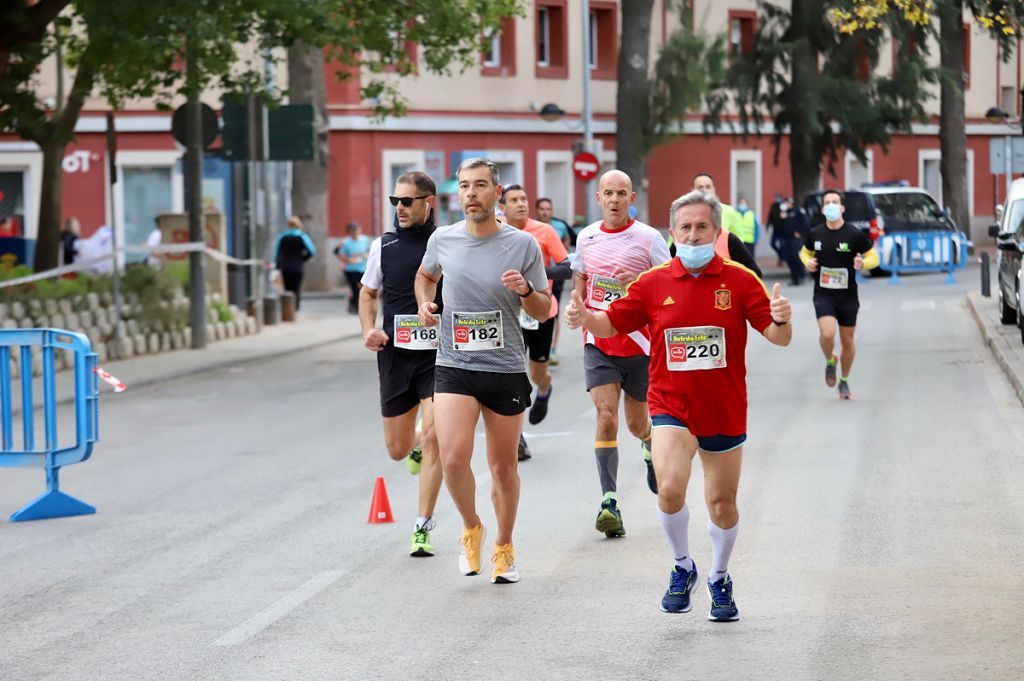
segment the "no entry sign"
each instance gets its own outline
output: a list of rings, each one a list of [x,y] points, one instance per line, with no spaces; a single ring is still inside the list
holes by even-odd
[[[577,178],[583,181],[588,181],[595,178],[598,174],[600,168],[598,159],[593,153],[587,152],[582,152],[574,156],[572,166],[573,172]]]

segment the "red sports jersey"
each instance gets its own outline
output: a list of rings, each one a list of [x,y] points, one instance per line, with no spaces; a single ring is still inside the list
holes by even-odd
[[[627,288],[626,295],[611,305],[606,315],[620,334],[648,325],[652,341],[648,398],[650,413],[671,415],[685,422],[695,436],[740,435],[746,433],[747,397],[745,378],[746,323],[761,333],[771,324],[770,297],[765,286],[755,274],[743,266],[715,255],[704,271],[695,278],[677,259],[645,272]]]

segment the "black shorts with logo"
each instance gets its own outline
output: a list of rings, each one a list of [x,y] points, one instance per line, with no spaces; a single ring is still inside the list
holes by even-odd
[[[520,414],[531,405],[532,386],[526,373],[504,373],[477,371],[438,365],[435,369],[435,377],[434,392],[465,395],[475,398],[480,404],[496,413],[509,416]]]
[[[552,317],[546,321],[539,324],[538,328],[534,330],[522,329],[524,341],[529,359],[535,362],[547,362],[549,358],[553,337],[554,329],[556,318]]]
[[[395,417],[406,413],[417,406],[422,399],[429,398],[434,394],[436,352],[428,350],[421,351],[398,349],[389,342],[377,355],[380,384],[381,413],[383,417]]]
[[[814,296],[813,300],[817,319],[826,316],[836,317],[839,326],[848,327],[856,326],[859,305],[859,301],[856,295],[842,296],[823,295],[819,294]]]

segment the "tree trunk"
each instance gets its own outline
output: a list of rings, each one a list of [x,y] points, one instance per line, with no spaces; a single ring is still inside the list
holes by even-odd
[[[788,93],[789,102],[786,107],[790,113],[789,136],[790,147],[789,152],[793,196],[798,206],[802,204],[803,197],[817,190],[820,182],[820,155],[817,151],[814,142],[815,111],[806,103],[812,100],[811,91],[817,71],[817,54],[809,41],[809,33],[812,29],[813,3],[806,0],[793,0],[792,5],[791,33],[793,47],[791,81]]]
[[[87,49],[81,60],[67,101],[62,111],[44,126],[44,131],[39,139],[33,139],[43,151],[43,170],[40,190],[41,198],[34,263],[34,271],[39,272],[60,266],[60,234],[62,207],[63,158],[67,145],[74,136],[74,129],[86,97],[92,89],[95,72],[90,60],[90,53]]]
[[[617,167],[632,179],[633,188],[637,195],[635,205],[638,217],[645,222],[660,222],[648,212],[647,179],[647,156],[650,150],[650,125],[649,58],[653,0],[632,0],[628,3],[623,3],[621,43],[618,61],[618,80],[616,126],[616,141]]]
[[[957,227],[969,235],[971,230],[967,182],[967,149],[965,123],[965,105],[963,75],[965,71],[965,57],[963,35],[963,0],[945,0],[939,3],[941,82],[939,134],[941,152],[940,169],[942,180],[942,203],[948,208]]]
[[[292,203],[294,212],[302,221],[317,250],[316,256],[307,263],[305,273],[306,287],[312,290],[327,290],[330,286],[327,265],[329,256],[326,243],[327,227],[328,157],[329,153],[328,138],[329,133],[322,49],[301,43],[297,43],[289,49],[288,60],[289,95],[291,104],[312,104],[314,108],[314,125],[316,137],[314,148],[314,159],[310,161],[298,161],[293,163]]]

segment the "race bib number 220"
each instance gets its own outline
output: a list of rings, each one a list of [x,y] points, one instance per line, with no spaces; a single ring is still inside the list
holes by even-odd
[[[726,349],[724,328],[711,326],[666,328],[665,337],[667,370],[672,371],[684,371],[717,369],[726,367]]]
[[[452,331],[453,349],[460,351],[476,351],[493,350],[503,347],[503,330],[500,310],[487,312],[452,312]]]

